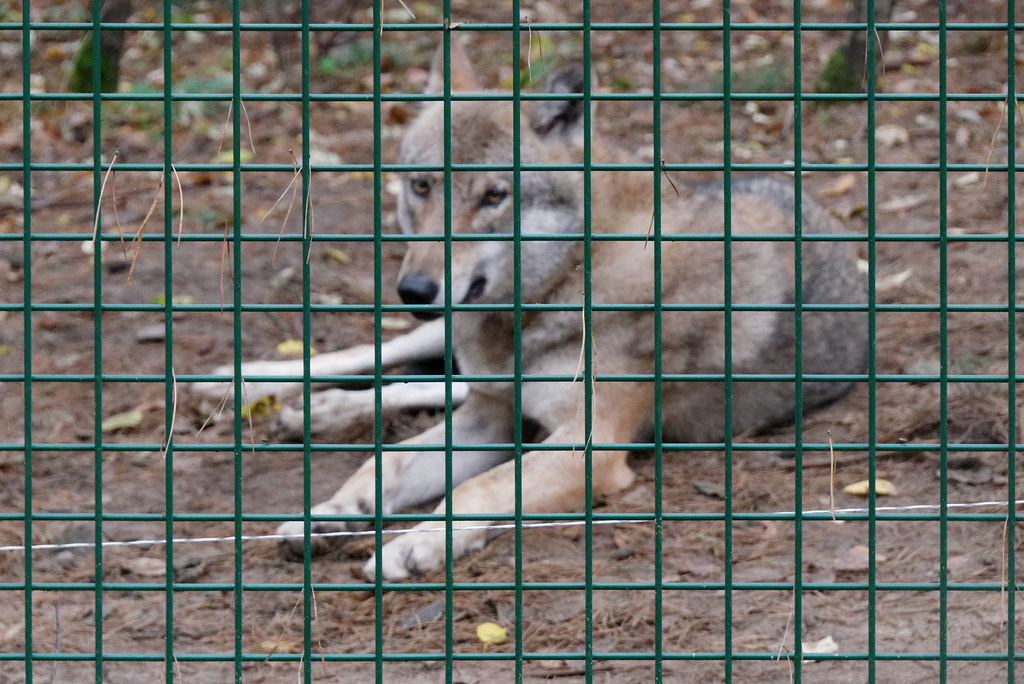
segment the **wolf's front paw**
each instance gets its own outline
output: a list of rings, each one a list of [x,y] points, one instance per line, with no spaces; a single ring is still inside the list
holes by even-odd
[[[377,564],[380,561],[382,574],[384,581],[398,581],[407,579],[412,576],[425,574],[443,567],[446,561],[445,532],[440,523],[431,521],[422,523],[409,531],[401,533],[396,539],[384,545],[379,555],[373,557],[364,565],[363,574],[370,581],[374,581]],[[453,541],[452,558],[455,559],[481,549],[486,542],[486,529],[478,529],[453,531]]]
[[[304,521],[287,521],[278,527],[277,534],[289,536],[285,539],[281,539],[278,544],[279,555],[286,560],[300,563],[304,558]],[[346,534],[335,536],[312,536],[310,540],[312,557],[327,555],[342,548],[350,538]],[[317,535],[365,529],[366,525],[359,521],[337,522],[313,521],[311,525],[311,535]],[[311,515],[349,515],[366,513],[358,503],[349,506],[326,503],[311,508]]]
[[[373,429],[375,399],[373,390],[358,390],[328,389],[312,393],[309,407],[304,409],[300,399],[296,406],[282,405],[274,429],[275,437],[284,441],[302,442],[304,434],[304,423],[305,413],[310,413],[310,434],[320,436],[328,434],[340,441],[349,441],[351,436],[366,434]]]

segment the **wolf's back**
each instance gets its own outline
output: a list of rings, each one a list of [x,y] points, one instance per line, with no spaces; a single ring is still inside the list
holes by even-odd
[[[774,336],[749,372],[759,373],[795,373],[796,339],[800,341],[803,375],[847,375],[864,373],[867,363],[868,339],[866,282],[857,269],[857,255],[854,242],[842,238],[843,229],[839,222],[805,193],[799,203],[801,240],[794,244],[793,294],[799,282],[803,310],[798,331],[795,314],[785,311],[779,315]],[[752,410],[760,413],[759,422],[767,425],[792,420],[794,396],[793,383],[738,383],[736,411]],[[798,197],[791,182],[771,177],[753,177],[732,183],[733,203],[751,201],[771,204],[795,218]],[[852,382],[840,379],[833,381],[803,381],[801,410],[806,411],[838,399],[849,391]],[[796,298],[792,294],[785,304],[795,304]]]

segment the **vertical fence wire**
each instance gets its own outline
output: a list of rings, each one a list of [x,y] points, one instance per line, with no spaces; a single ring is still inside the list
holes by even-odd
[[[232,292],[231,309],[234,337],[232,350],[234,407],[246,406],[247,394],[242,373],[243,351],[242,347],[243,321],[242,293],[243,289],[242,254],[243,244],[241,203],[242,187],[241,151],[243,104],[241,93],[241,0],[231,0],[231,49],[232,53],[231,88],[231,171],[232,191],[231,244]],[[235,541],[232,551],[234,567],[233,609],[237,620],[242,611],[243,585],[242,548],[240,535],[243,512],[242,474],[243,460],[245,455],[242,410],[235,410],[233,418],[233,442],[232,450],[234,487],[233,502]],[[236,681],[240,681],[242,653],[241,635],[236,633],[234,645],[234,673]]]
[[[1015,1],[1008,0],[1006,21],[1007,55],[1007,253],[1007,376],[1008,380],[1007,393],[1007,514],[1004,553],[1006,560],[1006,583],[1003,589],[1006,604],[1007,682],[1013,684],[1016,680],[1016,599],[1017,595],[1016,562],[1016,464],[1018,431],[1016,399],[1017,395],[1016,370],[1017,333],[1016,316],[1016,251],[1017,241],[1016,218],[1016,149],[1018,104],[1016,94],[1016,66]]]
[[[311,196],[312,172],[311,168],[310,63],[310,2],[303,0],[301,10],[301,92],[302,143],[301,158],[302,184],[301,192],[302,202],[302,345],[303,352],[302,385],[302,399],[304,408],[312,406],[311,393],[311,359],[312,349],[311,334],[311,254],[313,246],[314,219]],[[316,609],[312,583],[312,562],[310,509],[312,499],[304,494],[312,489],[311,411],[303,410],[302,438],[304,491],[303,532],[303,627],[302,672],[305,682],[312,682],[313,634]]]
[[[653,316],[654,352],[653,379],[654,409],[654,495],[653,499],[654,521],[654,630],[653,636],[654,682],[660,684],[663,679],[664,636],[663,631],[663,518],[663,431],[662,332],[663,328],[662,293],[662,175],[663,155],[662,146],[661,11],[660,2],[653,2],[652,7],[652,61],[653,65],[652,82],[653,176],[652,180],[653,212],[652,220],[653,280]]]
[[[949,490],[948,467],[948,394],[949,385],[948,298],[948,223],[947,88],[946,67],[947,63],[946,2],[942,0],[939,4],[939,44],[938,48],[939,64],[938,112],[939,126],[938,195],[939,227],[939,314],[940,362],[939,384],[940,402],[939,430],[940,484],[938,589],[939,593],[939,681],[943,684],[947,681],[948,667],[948,524],[948,500]]]
[[[383,364],[382,355],[383,333],[382,323],[383,313],[382,269],[383,257],[383,225],[382,221],[383,165],[381,56],[383,27],[382,4],[375,2],[373,6],[373,104],[374,248],[374,286],[373,305],[374,327],[374,450],[373,454],[375,478],[374,493],[374,548],[378,553],[383,546],[383,469],[384,447],[382,394],[383,390]],[[376,684],[384,684],[384,638],[383,623],[384,597],[382,563],[377,562],[374,571],[374,666]]]
[[[594,666],[594,634],[593,611],[594,604],[593,523],[594,506],[593,489],[593,442],[595,392],[594,379],[592,251],[592,104],[591,5],[590,0],[583,0],[583,32],[582,39],[583,61],[583,244],[583,274],[584,280],[583,303],[583,342],[584,364],[583,375],[584,419],[583,443],[585,475],[584,484],[584,512],[585,634],[585,675],[587,683],[593,680]]]
[[[92,242],[93,268],[93,390],[94,400],[93,423],[94,445],[93,451],[94,521],[94,541],[101,542],[103,538],[103,434],[102,430],[103,400],[103,323],[102,319],[103,303],[102,273],[102,214],[100,206],[102,181],[102,121],[100,37],[100,0],[94,0],[92,4],[92,116],[93,205],[98,227],[97,236]],[[93,550],[95,579],[94,595],[95,627],[95,675],[97,683],[102,679],[103,661],[103,548],[97,545]]]
[[[444,299],[445,345],[444,367],[445,377],[445,404],[444,408],[445,432],[444,450],[445,456],[445,511],[444,516],[445,538],[445,684],[454,684],[454,586],[453,567],[454,563],[453,542],[454,513],[452,495],[453,485],[453,416],[452,387],[453,365],[452,238],[453,227],[452,194],[452,94],[453,80],[451,71],[452,61],[451,0],[444,0],[442,14],[444,27],[443,34],[443,124],[444,146],[443,158],[444,188]]]
[[[804,540],[803,499],[804,454],[803,413],[803,274],[802,266],[803,241],[803,132],[801,2],[793,2],[793,161],[794,203],[793,210],[794,232],[793,244],[794,274],[794,427],[794,509],[796,513],[794,521],[794,565],[793,614],[794,638],[793,661],[793,684],[801,684],[803,671],[803,574],[804,570],[803,547]]]
[[[163,9],[163,66],[163,162],[162,179],[163,201],[164,297],[163,306],[164,328],[164,385],[165,423],[164,451],[165,485],[165,514],[164,529],[166,538],[174,538],[174,474],[173,409],[176,400],[173,374],[173,294],[172,287],[173,241],[172,181],[173,161],[173,35],[171,27],[171,3],[165,3]],[[165,548],[165,682],[172,684],[175,676],[174,623],[174,544],[167,544]],[[99,92],[98,84],[102,62],[98,56],[98,52],[94,52],[94,94]],[[240,542],[236,542],[236,585],[241,586],[241,567]],[[234,529],[237,540],[241,535],[241,508],[236,508]],[[234,651],[237,664],[241,653],[241,635],[236,628]],[[93,152],[98,155],[101,149],[100,129],[97,125]],[[98,23],[93,33],[94,51],[101,43]],[[95,612],[98,631],[103,622],[99,604]],[[235,496],[239,497],[240,476],[235,476]],[[98,243],[95,253],[97,264],[102,261]],[[236,217],[241,214],[236,193]],[[97,430],[97,443],[102,443],[102,432]],[[100,493],[97,489],[96,507],[99,511]],[[101,587],[101,574],[97,573],[97,589]],[[97,411],[97,420],[102,420],[102,412]],[[184,213],[186,207],[182,206],[178,210]],[[236,605],[236,615],[240,613]]]
[[[512,187],[513,209],[513,448],[515,504],[514,508],[514,616],[514,681],[519,684],[523,681],[523,625],[525,621],[523,587],[523,505],[523,426],[522,403],[522,226],[521,199],[522,192],[521,107],[521,12],[519,0],[512,0],[512,62],[513,66],[512,89],[512,153],[513,177]],[[532,60],[532,41],[527,46],[528,60]]]
[[[722,14],[722,48],[723,52],[722,113],[723,156],[722,160],[723,192],[723,329],[724,338],[723,379],[724,396],[723,447],[725,498],[723,515],[724,553],[726,559],[733,558],[733,510],[734,500],[733,477],[733,318],[732,269],[733,243],[732,216],[732,182],[733,174],[732,151],[732,56],[731,1],[724,0]],[[725,562],[723,569],[724,650],[723,655],[724,679],[727,684],[733,681],[734,622],[733,618],[734,602],[733,570],[731,562]]]
[[[33,548],[33,437],[32,414],[33,397],[32,332],[32,149],[31,122],[32,118],[31,77],[31,0],[23,0],[21,37],[22,59],[22,141],[23,149],[21,171],[23,175],[23,229],[22,258],[24,266],[22,314],[23,334],[23,424],[24,486],[23,535],[25,542],[23,571],[24,613],[24,677],[26,684],[33,682]]]
[[[876,681],[877,619],[877,522],[876,518],[877,424],[876,408],[877,402],[875,341],[876,337],[876,313],[875,309],[877,272],[876,231],[876,153],[875,140],[876,50],[875,8],[873,0],[868,0],[866,12],[867,26],[865,43],[868,47],[866,57],[867,129],[869,133],[866,137],[867,185],[866,217],[867,221],[867,306],[868,351],[867,370],[868,412],[867,416],[868,464],[868,580],[867,603],[868,610],[867,681],[872,684]]]

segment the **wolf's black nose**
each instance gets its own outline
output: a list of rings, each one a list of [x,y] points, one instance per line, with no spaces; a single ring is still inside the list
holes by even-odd
[[[430,278],[420,273],[413,273],[403,277],[398,285],[398,291],[403,303],[413,305],[433,304],[439,290],[438,284]],[[422,320],[437,318],[438,312],[417,311],[412,314]]]

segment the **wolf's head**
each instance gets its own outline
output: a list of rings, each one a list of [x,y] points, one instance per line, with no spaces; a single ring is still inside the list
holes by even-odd
[[[437,238],[411,242],[399,274],[399,293],[405,304],[445,304],[445,274],[450,272],[452,303],[511,303],[514,291],[513,242],[508,238],[514,231],[513,103],[506,101],[452,101],[449,125],[451,163],[499,167],[453,171],[447,194],[444,175],[446,123],[442,102],[428,103],[403,136],[399,163],[434,168],[402,172],[398,209],[399,224],[403,233]],[[583,184],[580,170],[522,170],[519,175],[521,231],[523,235],[553,235],[582,232]],[[583,101],[578,99],[537,101],[525,104],[520,128],[520,162],[524,165],[580,163],[583,140]],[[525,298],[542,293],[546,282],[563,270],[578,242],[524,239],[521,244],[521,290]],[[482,92],[457,41],[451,43],[451,85],[463,92]],[[581,65],[573,65],[554,71],[547,80],[548,93],[582,93],[584,83]],[[447,210],[453,236],[450,263],[446,269],[444,240]],[[427,92],[435,91],[443,84],[439,61],[435,61]],[[420,318],[436,318],[436,312],[420,313]]]

